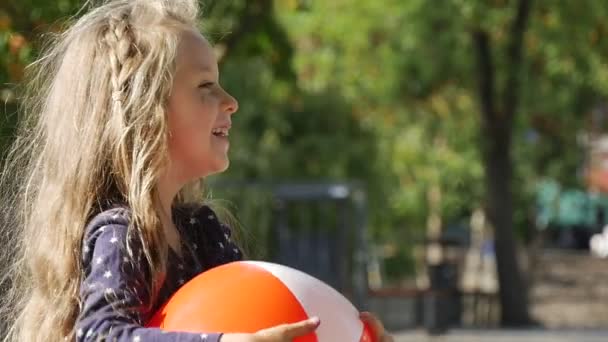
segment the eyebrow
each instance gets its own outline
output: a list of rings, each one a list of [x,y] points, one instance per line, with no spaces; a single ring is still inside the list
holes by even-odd
[[[213,73],[213,70],[210,68],[204,65],[200,64],[195,64],[194,67],[195,70],[196,68],[196,71],[204,72]]]

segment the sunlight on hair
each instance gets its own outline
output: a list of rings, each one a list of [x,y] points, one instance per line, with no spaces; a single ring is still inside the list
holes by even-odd
[[[10,268],[3,277],[2,287],[11,289],[2,306],[3,325],[15,322],[5,340],[34,341],[74,340],[73,326],[79,311],[79,286],[81,278],[80,252],[84,228],[90,217],[112,203],[123,203],[129,206],[132,214],[130,232],[135,234],[144,242],[144,250],[155,276],[163,273],[168,246],[162,235],[159,217],[155,210],[159,198],[153,186],[167,163],[167,128],[165,104],[170,92],[180,30],[197,27],[198,6],[196,0],[121,0],[117,1],[89,1],[65,31],[50,40],[37,61],[27,68],[29,80],[22,106],[19,131],[5,163],[1,177],[3,234],[10,237],[10,247],[5,250],[4,261]],[[201,181],[184,188],[175,200],[179,203],[203,202]],[[150,285],[154,291],[158,286],[156,282]]]

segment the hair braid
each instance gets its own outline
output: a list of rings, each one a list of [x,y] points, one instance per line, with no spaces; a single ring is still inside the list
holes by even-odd
[[[13,223],[0,226],[0,234],[9,237],[6,254],[13,258],[1,280],[10,285],[0,303],[0,330],[6,325],[7,332],[1,331],[0,341],[71,341],[75,339],[74,325],[81,311],[79,289],[82,277],[82,236],[90,217],[110,202],[126,202],[131,212],[130,231],[141,240],[150,271],[150,293],[156,293],[165,274],[168,245],[164,239],[158,212],[156,183],[167,165],[167,123],[166,101],[171,91],[177,51],[182,30],[197,28],[198,0],[104,0],[85,3],[99,3],[46,45],[40,58],[26,70],[29,78],[18,134],[0,173],[0,221]],[[180,203],[203,201],[194,182],[181,191]]]
[[[110,13],[107,26],[102,36],[103,41],[107,49],[107,55],[110,72],[110,107],[113,113],[110,117],[111,123],[118,131],[123,131],[120,141],[132,139],[132,133],[130,129],[129,99],[131,78],[135,73],[142,57],[140,52],[136,45],[133,27],[129,22],[130,18],[127,12]],[[129,179],[132,175],[131,165],[133,156],[129,156],[126,150],[130,142],[114,144],[115,149],[114,154],[126,156],[128,158],[114,158],[117,168]],[[123,193],[127,192],[128,183],[118,185]]]
[[[135,70],[139,53],[136,47],[133,32],[129,23],[129,15],[125,13],[117,15],[116,14],[109,16],[109,21],[108,28],[104,36],[105,42],[108,47],[108,55],[111,72],[112,99],[120,110],[128,94],[128,84],[131,76]]]

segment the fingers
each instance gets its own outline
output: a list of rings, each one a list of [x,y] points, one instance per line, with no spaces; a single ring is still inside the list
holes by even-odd
[[[376,341],[383,342],[394,342],[393,337],[386,332],[384,327],[382,323],[376,316],[369,312],[360,312],[360,319],[368,324],[372,330],[376,338]]]
[[[368,323],[373,332],[378,339],[379,341],[382,336],[383,336],[385,332],[383,324],[371,313],[369,312],[361,312],[360,315],[360,319],[365,322]]]
[[[313,317],[313,318],[295,323],[287,324],[283,324],[260,331],[256,334],[263,339],[263,341],[287,341],[291,342],[294,338],[306,335],[313,332],[320,325],[320,321],[318,317]]]
[[[286,325],[285,331],[283,336],[289,339],[289,341],[294,338],[306,335],[316,330],[316,328],[320,325],[320,321],[318,317],[313,317],[313,318],[303,321],[291,324]]]

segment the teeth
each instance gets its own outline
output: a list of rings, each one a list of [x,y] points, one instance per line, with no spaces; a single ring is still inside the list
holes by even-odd
[[[216,128],[212,130],[212,133],[215,135],[228,136],[229,134],[228,129],[226,128]]]

